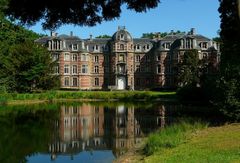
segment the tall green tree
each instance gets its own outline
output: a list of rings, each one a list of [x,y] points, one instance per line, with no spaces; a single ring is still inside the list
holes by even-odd
[[[200,81],[200,75],[199,77],[200,71],[199,73],[200,67],[199,63],[198,51],[194,49],[195,50],[190,50],[185,52],[183,57],[183,61],[180,63],[179,68],[179,80],[181,84],[180,84],[181,86],[190,85],[196,86]]]
[[[56,76],[51,75],[53,65],[55,64],[51,62],[50,53],[44,48],[33,43],[34,40],[40,36],[32,31],[27,30],[22,27],[13,24],[7,20],[1,17],[0,22],[0,83],[0,92],[16,92],[27,92],[32,91],[38,89],[49,89],[59,84]]]
[[[15,91],[20,92],[29,92],[38,89],[49,89],[53,87],[55,83],[55,76],[51,75],[52,73],[51,68],[54,64],[51,60],[49,52],[44,48],[37,45],[30,41],[27,42],[16,44],[10,47],[8,51],[8,55],[0,55],[0,68],[1,66],[0,74],[1,84],[6,86],[6,89],[11,92]]]
[[[222,109],[227,115],[235,119],[240,120],[240,62],[240,19],[240,15],[238,7],[240,5],[238,0],[220,0],[220,5],[219,9],[221,21],[221,28],[220,35],[222,42],[222,49],[220,69],[221,73],[220,78],[217,83],[217,88],[219,91],[216,97],[216,102]]]

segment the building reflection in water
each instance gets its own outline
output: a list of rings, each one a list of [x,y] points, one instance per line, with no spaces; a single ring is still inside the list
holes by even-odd
[[[160,105],[160,106],[154,109],[149,109],[129,107],[125,107],[124,105],[118,106],[115,108],[109,108],[101,106],[93,106],[88,104],[84,104],[80,106],[61,106],[60,113],[60,118],[55,123],[55,130],[52,134],[52,142],[49,146],[49,151],[51,154],[51,158],[52,160],[56,159],[57,155],[70,155],[72,160],[74,155],[82,151],[107,150],[112,150],[115,157],[118,157],[126,152],[130,148],[137,143],[141,141],[143,137],[147,134],[157,129],[164,127],[165,123],[165,109],[164,105]]]

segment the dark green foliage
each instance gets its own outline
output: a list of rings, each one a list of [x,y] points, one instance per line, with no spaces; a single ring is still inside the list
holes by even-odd
[[[231,0],[220,0],[220,5],[219,9],[221,21],[221,29],[220,34],[222,42],[222,46],[221,63],[220,67],[221,71],[220,77],[216,84],[219,91],[215,103],[219,105],[226,114],[227,115],[234,119],[240,120],[240,62],[240,29],[240,19],[238,11],[238,2],[240,1],[235,0],[229,1]]]
[[[100,35],[95,38],[109,38],[113,37],[108,35],[104,34],[106,35]]]
[[[197,87],[193,85],[187,85],[181,88],[177,91],[178,98],[182,101],[198,101],[207,102],[208,100],[203,89],[201,87]]]
[[[143,33],[141,38],[148,38],[152,39],[161,37],[162,38],[168,35],[174,34],[172,35],[181,34],[185,34],[185,32],[182,32],[178,30],[178,31],[172,33],[164,32],[155,32],[147,33]]]
[[[179,73],[179,82],[180,82],[182,86],[189,85],[191,85],[196,86],[200,81],[200,68],[198,54],[197,50],[189,50],[184,53],[183,60],[180,64]]]
[[[27,92],[32,91],[38,89],[49,89],[53,87],[56,83],[55,77],[51,75],[51,70],[54,64],[51,61],[50,55],[46,49],[33,43],[34,40],[40,36],[32,31],[25,30],[24,28],[18,26],[11,23],[5,19],[0,19],[0,73],[0,92],[15,92],[13,91],[22,92]]]
[[[39,0],[35,1],[31,0],[9,0],[8,8],[4,9],[5,15],[9,16],[13,18],[18,19],[25,24],[32,25],[40,20],[44,20],[43,24],[44,28],[54,28],[58,27],[63,24],[67,24],[84,25],[93,26],[104,21],[108,21],[113,20],[120,17],[121,10],[121,6],[125,4],[129,10],[134,10],[137,12],[145,12],[149,9],[157,7],[160,0],[150,0],[146,1],[138,0],[108,0],[88,1],[72,0],[70,1],[66,0],[62,1],[54,0]]]

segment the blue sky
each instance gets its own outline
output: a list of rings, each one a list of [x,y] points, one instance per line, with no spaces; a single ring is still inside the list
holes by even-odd
[[[220,28],[220,20],[218,11],[219,4],[218,0],[161,0],[161,2],[157,8],[149,10],[147,13],[137,13],[130,10],[126,10],[126,6],[122,6],[122,12],[120,18],[113,21],[107,22],[103,22],[93,27],[84,27],[69,25],[65,25],[57,29],[56,32],[60,34],[69,34],[71,30],[73,33],[81,38],[88,38],[91,33],[94,37],[105,34],[112,35],[116,31],[118,26],[125,26],[127,30],[131,33],[134,38],[142,37],[142,33],[155,32],[168,32],[172,29],[175,30],[188,31],[192,28],[196,28],[196,32],[205,36],[212,38],[217,36],[217,32]],[[28,28],[38,33],[41,33],[49,35],[50,31],[47,30],[45,31],[42,30],[41,23],[37,23],[36,25]]]

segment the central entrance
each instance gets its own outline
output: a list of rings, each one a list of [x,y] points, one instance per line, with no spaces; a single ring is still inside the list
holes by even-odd
[[[118,90],[122,90],[126,89],[126,77],[122,76],[118,77],[117,78],[117,88]]]

